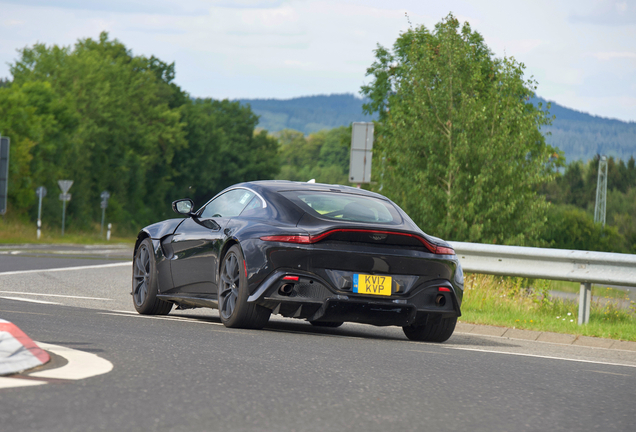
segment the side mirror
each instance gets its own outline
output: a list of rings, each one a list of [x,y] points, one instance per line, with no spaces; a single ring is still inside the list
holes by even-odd
[[[184,198],[186,199],[181,199],[177,200],[172,203],[172,208],[174,212],[181,215],[190,216],[192,215],[192,211],[194,204],[192,200],[188,198]]]

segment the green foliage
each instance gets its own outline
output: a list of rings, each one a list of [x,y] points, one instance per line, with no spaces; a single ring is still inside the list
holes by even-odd
[[[585,164],[578,161],[569,164],[563,173],[558,174],[555,179],[542,187],[542,192],[554,205],[549,216],[549,221],[543,236],[547,243],[560,248],[636,253],[636,168],[633,156],[627,163],[610,157],[608,163],[606,214],[606,227],[604,231],[600,224],[593,224],[593,213],[595,205],[599,161],[598,156]]]
[[[186,124],[186,138],[189,146],[176,155],[174,166],[177,171],[176,182],[180,186],[171,199],[181,198],[185,196],[191,197],[197,204],[202,204],[223,188],[238,182],[273,178],[279,171],[278,142],[263,131],[255,134],[254,129],[258,119],[249,108],[236,102],[198,99],[184,107],[184,120]]]
[[[554,150],[545,143],[539,127],[550,123],[547,114],[527,101],[534,95],[536,82],[523,79],[523,65],[510,58],[495,59],[480,34],[473,31],[467,23],[461,28],[457,19],[450,14],[431,32],[423,26],[408,30],[394,43],[393,52],[378,46],[375,63],[366,71],[374,80],[361,91],[372,101],[364,107],[369,112],[378,112],[380,117],[374,149],[374,177],[382,179],[381,191],[398,203],[427,232],[454,240],[495,243],[531,244],[539,242],[548,204],[536,191],[537,186],[551,177]]]
[[[318,132],[305,137],[301,132],[287,129],[276,134],[281,146],[280,150],[281,170],[278,178],[297,181],[307,181],[313,178],[318,182],[332,184],[348,184],[349,158],[351,135],[351,127],[342,127]]]
[[[34,188],[43,184],[49,192],[43,203],[43,214],[47,222],[58,225],[62,212],[57,179],[73,179],[72,199],[67,208],[67,224],[80,229],[88,229],[101,218],[100,193],[107,189],[111,196],[106,214],[108,220],[132,231],[146,224],[172,216],[169,201],[189,194],[188,186],[193,185],[200,203],[227,185],[244,180],[270,178],[278,172],[277,142],[264,133],[254,134],[257,118],[249,108],[229,101],[194,101],[174,83],[174,64],[167,64],[154,57],[135,56],[121,43],[102,32],[98,40],[87,39],[78,41],[73,48],[38,44],[21,50],[19,58],[11,67],[14,80],[0,88],[0,133],[11,137],[11,179],[9,183],[9,198],[12,211],[37,216]]]
[[[117,222],[129,221],[130,225],[137,226],[153,218],[165,203],[168,192],[172,186],[173,172],[171,162],[175,152],[186,146],[180,112],[169,107],[170,92],[169,83],[158,78],[156,61],[134,56],[117,40],[108,40],[107,33],[102,33],[98,42],[91,39],[81,40],[73,48],[47,47],[41,44],[21,50],[21,57],[11,68],[15,86],[44,82],[50,84],[53,95],[40,94],[36,105],[39,114],[52,116],[54,126],[44,138],[42,144],[34,147],[32,172],[34,177],[52,192],[57,190],[56,181],[62,177],[75,180],[71,191],[73,198],[68,207],[68,219],[71,224],[85,225],[99,217],[101,211],[96,200],[103,189],[111,192],[111,212],[115,209]]]
[[[551,206],[548,215],[548,219],[543,237],[551,247],[562,249],[619,252],[625,252],[624,240],[616,228],[606,225],[604,229],[601,224],[595,224],[592,217],[585,211],[574,206],[560,205]]]

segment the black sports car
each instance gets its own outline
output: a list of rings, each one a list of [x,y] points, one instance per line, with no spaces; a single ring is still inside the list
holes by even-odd
[[[272,313],[307,320],[315,326],[335,327],[347,322],[402,326],[407,337],[413,340],[443,342],[451,336],[459,316],[463,290],[463,273],[458,259],[450,245],[439,239],[426,234],[394,203],[382,195],[346,186],[278,181],[256,181],[238,184],[225,189],[195,212],[192,200],[183,198],[172,203],[173,210],[186,218],[171,219],[145,227],[140,231],[135,245],[132,290],[135,309],[142,314],[168,314],[174,304],[180,309],[199,307],[218,308],[221,320],[226,327],[263,328]]]

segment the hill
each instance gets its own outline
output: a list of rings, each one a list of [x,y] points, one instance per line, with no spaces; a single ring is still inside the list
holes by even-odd
[[[551,126],[545,127],[541,130],[546,135],[546,141],[550,144],[559,148],[565,152],[567,162],[577,160],[589,160],[598,154],[610,156],[627,161],[632,156],[636,157],[636,122],[628,122],[595,116],[582,112],[564,107],[551,101],[550,113],[556,117]],[[542,102],[545,106],[546,100],[537,97],[534,102]]]
[[[344,126],[348,126],[351,122],[370,121],[376,118],[362,113],[362,106],[364,100],[351,94],[335,94],[333,95],[323,95],[300,97],[286,100],[272,99],[240,99],[241,104],[249,104],[253,112],[260,116],[260,121],[258,127],[274,132],[286,129],[292,129],[300,131],[306,135],[321,130]]]
[[[561,106],[555,102],[551,102],[550,114],[557,116],[552,125],[543,129],[548,143],[563,150],[568,162],[576,160],[589,160],[597,154],[603,154],[626,160],[632,156],[636,157],[636,122],[627,122],[595,116]],[[286,100],[274,99],[241,99],[240,103],[249,104],[254,112],[260,116],[259,128],[274,132],[286,129],[293,129],[307,134],[325,129],[346,126],[355,121],[370,121],[376,118],[362,113],[363,99],[350,94],[335,94],[301,97]],[[533,102],[541,102],[545,105],[547,100],[537,97]]]

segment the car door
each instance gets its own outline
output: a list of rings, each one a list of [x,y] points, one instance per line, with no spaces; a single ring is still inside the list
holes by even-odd
[[[238,188],[226,192],[216,197],[204,206],[196,215],[185,220],[176,230],[171,242],[173,253],[171,261],[171,269],[174,285],[177,292],[215,298],[217,291],[217,274],[219,254],[227,236],[225,230],[231,218],[238,216],[255,194],[248,189]]]

